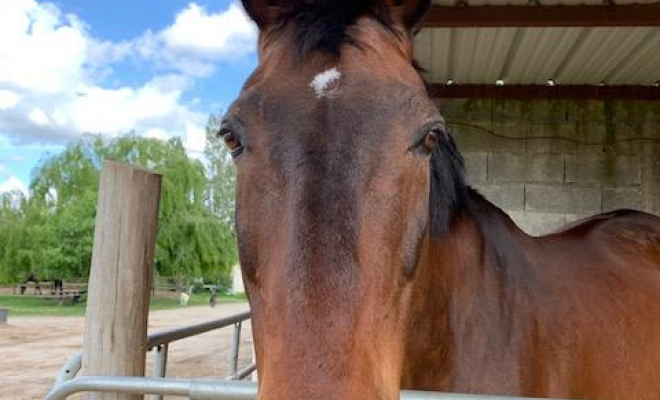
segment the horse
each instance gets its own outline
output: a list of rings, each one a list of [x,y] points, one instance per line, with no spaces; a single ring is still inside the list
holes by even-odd
[[[35,295],[42,295],[43,293],[40,281],[37,274],[31,271],[28,276],[22,282],[20,286],[20,294],[24,295],[26,291],[28,283],[32,282],[36,285],[34,290]],[[51,294],[61,294],[63,290],[63,279],[53,279],[53,285],[51,289]]]
[[[190,299],[190,295],[186,292],[181,292],[179,297],[180,305],[180,306],[185,307],[187,307]]]
[[[260,400],[395,400],[402,389],[518,396],[635,400],[660,399],[660,218],[640,212],[624,210],[601,215],[545,237],[529,237],[502,211],[465,183],[462,157],[428,93],[412,58],[413,35],[430,5],[430,0],[292,0],[288,1],[242,0],[244,8],[259,29],[258,64],[222,120],[218,132],[233,156],[237,175],[235,224],[242,272],[252,313]]]

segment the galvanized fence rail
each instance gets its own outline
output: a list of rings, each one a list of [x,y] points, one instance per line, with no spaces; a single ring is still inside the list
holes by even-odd
[[[196,399],[251,400],[255,400],[257,395],[257,384],[250,382],[224,381],[220,380],[212,381],[185,379],[118,377],[82,377],[62,384],[50,393],[46,400],[61,400],[76,393],[86,391],[100,391],[139,394],[151,394],[160,396],[167,395],[176,395]],[[520,398],[497,396],[411,391],[403,390],[400,397],[401,400],[542,400],[537,398]]]
[[[120,392],[134,393],[136,387],[142,388],[136,393],[153,394],[152,400],[162,400],[164,395],[180,393],[182,387],[186,386],[186,380],[164,379],[166,375],[169,347],[171,343],[194,336],[220,329],[233,326],[232,338],[228,364],[229,375],[224,380],[243,380],[256,370],[255,362],[238,371],[238,362],[240,347],[240,341],[243,322],[251,318],[251,313],[247,311],[235,315],[204,323],[160,332],[149,335],[147,343],[147,351],[154,350],[153,378],[135,377],[76,377],[82,366],[82,353],[75,354],[65,364],[61,370],[51,391],[44,399],[63,399],[73,394],[81,391]],[[196,387],[195,380],[190,380],[192,387]],[[179,388],[174,392],[168,392],[174,387]],[[152,392],[146,389],[153,388],[159,389]],[[221,383],[213,387],[225,387]],[[122,386],[121,382],[125,382],[126,386]]]
[[[242,324],[251,317],[250,311],[206,323],[170,330],[149,335],[148,350],[154,350],[154,377],[108,377],[90,376],[76,377],[81,368],[83,354],[76,354],[69,359],[62,369],[53,388],[44,400],[62,400],[72,395],[82,392],[106,392],[151,395],[152,400],[162,400],[163,396],[170,395],[182,396],[194,399],[255,400],[257,396],[257,384],[252,382],[239,382],[257,369],[254,363],[238,371],[238,358]],[[231,349],[229,357],[229,376],[223,380],[182,379],[165,378],[169,346],[172,342],[234,325]],[[499,396],[413,391],[403,390],[401,394],[401,400],[540,400],[542,399]]]

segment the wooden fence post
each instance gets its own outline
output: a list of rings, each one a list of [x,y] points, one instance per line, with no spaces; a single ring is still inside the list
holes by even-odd
[[[150,294],[160,195],[161,175],[112,162],[105,162],[101,174],[92,260],[89,284],[84,343],[83,374],[89,376],[145,376],[147,328]],[[88,400],[141,400],[143,396],[90,393],[83,397]]]

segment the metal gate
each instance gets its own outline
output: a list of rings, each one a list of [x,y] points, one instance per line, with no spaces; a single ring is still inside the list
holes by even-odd
[[[69,359],[58,376],[55,385],[44,400],[61,400],[80,392],[115,392],[148,395],[152,395],[151,400],[161,400],[166,395],[176,395],[196,399],[253,400],[257,397],[257,384],[252,382],[240,382],[257,369],[254,361],[244,369],[238,370],[238,360],[242,323],[251,317],[250,311],[210,322],[153,334],[148,337],[148,351],[154,350],[154,377],[96,377],[92,376],[76,377],[82,365],[82,354],[77,354]],[[234,326],[229,362],[230,375],[223,380],[210,380],[165,378],[169,346],[172,342],[230,326]],[[458,394],[416,391],[401,391],[401,400],[540,400],[540,399]]]

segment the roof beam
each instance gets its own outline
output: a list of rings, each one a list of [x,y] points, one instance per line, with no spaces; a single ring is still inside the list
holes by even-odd
[[[617,86],[575,85],[559,85],[555,86],[539,85],[507,85],[503,86],[491,85],[463,84],[427,84],[429,95],[436,98],[482,98],[527,100],[540,99],[564,99],[587,100],[613,100],[618,99],[641,100],[660,100],[660,86],[621,85]]]
[[[434,28],[483,27],[601,27],[642,26],[660,26],[660,3],[652,4],[606,5],[571,5],[535,6],[432,6],[421,27]]]

